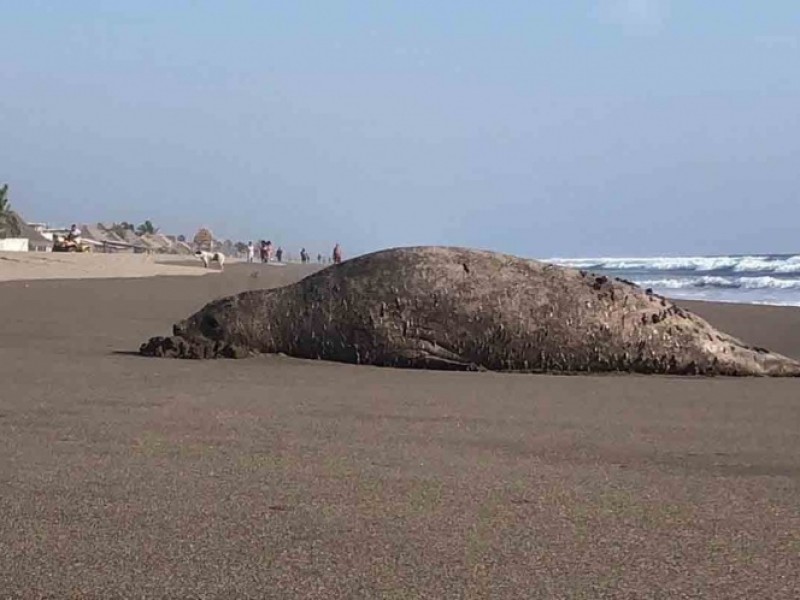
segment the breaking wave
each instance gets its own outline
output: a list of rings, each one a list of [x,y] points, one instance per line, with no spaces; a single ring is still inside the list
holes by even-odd
[[[769,276],[759,277],[736,277],[703,276],[699,277],[693,277],[658,279],[649,280],[645,279],[636,282],[642,287],[664,289],[690,289],[694,288],[701,289],[709,288],[730,289],[743,289],[752,290],[761,289],[800,290],[800,279],[781,279]]]
[[[800,306],[800,254],[746,255],[676,257],[580,258],[554,258],[547,262],[598,273],[602,273],[632,281],[644,288],[651,288],[660,293],[676,298],[777,305]]]
[[[611,271],[687,271],[708,273],[725,271],[742,273],[749,272],[769,272],[777,274],[800,273],[800,255],[743,255],[736,256],[659,257],[645,258],[614,258],[610,257],[594,258],[550,258],[547,262],[575,268]]]

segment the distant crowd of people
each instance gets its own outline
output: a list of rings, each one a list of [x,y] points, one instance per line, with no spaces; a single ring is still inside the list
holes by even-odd
[[[271,240],[261,240],[257,245],[252,241],[248,242],[246,251],[248,263],[255,263],[257,256],[261,263],[268,263],[273,261],[273,255],[276,262],[282,263],[284,258],[284,251],[280,245],[275,249]],[[342,250],[340,244],[336,242],[331,255],[330,262],[337,264],[342,263]],[[311,262],[311,257],[304,247],[300,250],[300,259],[303,264]],[[328,262],[320,252],[317,256],[317,263],[324,264]]]
[[[248,242],[247,247],[247,260],[249,264],[255,262],[257,253],[261,262],[265,263],[272,261],[273,252],[278,262],[282,262],[283,254],[283,250],[280,246],[275,250],[271,241],[261,240],[257,248],[253,241]]]

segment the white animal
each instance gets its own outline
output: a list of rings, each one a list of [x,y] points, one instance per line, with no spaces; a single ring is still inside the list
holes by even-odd
[[[219,265],[220,271],[224,270],[225,255],[220,252],[211,252],[199,250],[194,253],[203,263],[205,268],[209,268],[209,263],[213,262],[217,262]]]

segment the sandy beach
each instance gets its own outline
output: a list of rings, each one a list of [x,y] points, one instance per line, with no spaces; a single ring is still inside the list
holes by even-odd
[[[65,256],[58,279],[37,279],[35,264],[19,265],[4,255],[0,259],[0,292],[0,575],[0,598],[702,598],[795,599],[800,589],[800,380],[620,376],[547,376],[393,370],[267,356],[239,361],[178,361],[141,358],[134,353],[149,336],[167,334],[173,324],[211,299],[244,290],[285,285],[313,271],[309,266],[234,265],[208,277],[200,267],[147,261],[84,267],[105,257]],[[686,302],[681,304],[748,342],[800,358],[800,309]]]
[[[0,282],[7,281],[50,279],[136,278],[166,275],[181,276],[192,276],[208,274],[208,270],[202,268],[202,263],[190,256],[179,256],[123,253],[117,254],[91,253],[48,253],[26,252],[0,252]]]

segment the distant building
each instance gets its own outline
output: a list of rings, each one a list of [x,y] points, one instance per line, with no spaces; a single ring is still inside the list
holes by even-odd
[[[206,228],[200,228],[194,237],[193,241],[196,248],[209,251],[213,249],[215,242],[212,232]]]
[[[47,238],[43,234],[30,224],[25,221],[19,214],[13,211],[9,211],[4,216],[2,231],[0,229],[0,238],[4,238],[3,248],[7,250],[22,251],[48,251],[52,249],[52,240]]]

